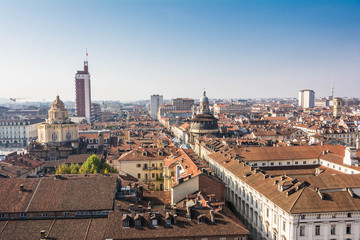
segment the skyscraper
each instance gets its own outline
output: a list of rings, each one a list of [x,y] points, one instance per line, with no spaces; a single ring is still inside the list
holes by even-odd
[[[163,104],[163,96],[161,95],[151,95],[150,110],[150,115],[153,119],[157,119],[157,114],[159,106]]]
[[[306,108],[313,108],[315,105],[315,92],[312,90],[306,89],[304,90],[300,90],[299,93],[299,101],[298,103],[299,107]]]
[[[92,119],[91,118],[91,90],[90,79],[90,75],[88,71],[88,61],[84,61],[84,70],[82,71],[77,71],[76,75],[75,75],[76,97],[76,112],[78,117],[85,117],[89,124],[90,123]]]

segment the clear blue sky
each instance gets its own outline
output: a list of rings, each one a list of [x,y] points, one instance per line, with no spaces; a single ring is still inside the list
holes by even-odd
[[[92,98],[96,100],[127,100],[148,99],[151,94],[163,94],[164,98],[187,97],[199,98],[204,87],[211,98],[297,97],[298,89],[309,88],[315,90],[317,97],[329,95],[331,82],[335,81],[335,95],[360,97],[360,1],[338,0],[282,0],[214,1],[208,0],[186,1],[117,0],[97,1],[34,1],[0,0],[0,65],[1,97],[27,97],[31,100],[53,100],[58,93],[63,100],[75,100],[74,78],[75,72],[83,67],[86,47],[89,53],[89,66],[92,82]]]

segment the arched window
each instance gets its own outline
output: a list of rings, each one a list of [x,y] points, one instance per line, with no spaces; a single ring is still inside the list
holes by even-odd
[[[55,142],[56,142],[57,138],[57,136],[56,132],[53,132],[52,135],[52,141]]]
[[[66,134],[66,141],[70,142],[71,140],[71,133],[68,131]]]

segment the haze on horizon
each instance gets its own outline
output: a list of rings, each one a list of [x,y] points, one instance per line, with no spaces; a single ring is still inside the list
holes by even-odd
[[[318,97],[330,95],[331,81],[335,82],[335,96],[359,97],[360,81],[360,1],[353,0],[303,1],[287,0],[191,1],[131,0],[117,1],[45,1],[20,1],[0,0],[0,75],[2,98],[27,97],[29,101],[53,100],[58,93],[64,101],[75,99],[74,77],[77,70],[81,70],[85,59],[85,49],[88,48],[93,100],[130,100],[149,99],[151,94],[162,94],[165,99],[180,97],[199,98],[205,87],[210,98],[241,98],[296,97],[299,89],[312,88]]]

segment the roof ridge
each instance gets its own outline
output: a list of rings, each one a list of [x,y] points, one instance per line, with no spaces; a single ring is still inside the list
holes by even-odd
[[[297,202],[301,196],[305,188],[305,187],[301,189],[302,191],[301,192],[295,201],[292,205],[289,211],[290,213],[291,211],[294,207]]]
[[[40,178],[38,183],[32,196],[29,202],[25,211],[26,212],[28,211],[28,207],[29,208],[32,201],[34,197],[39,186],[42,179],[43,178]]]

